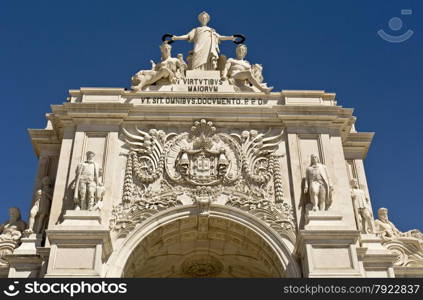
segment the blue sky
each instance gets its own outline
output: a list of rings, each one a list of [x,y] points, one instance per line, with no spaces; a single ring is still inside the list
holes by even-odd
[[[197,14],[203,10],[208,11],[212,18],[210,25],[222,34],[243,33],[247,38],[246,43],[249,47],[248,61],[263,64],[265,80],[276,89],[317,89],[337,93],[338,104],[355,110],[357,130],[377,132],[365,163],[373,207],[385,206],[390,209],[390,218],[402,230],[417,228],[423,229],[423,126],[421,121],[423,110],[422,88],[423,82],[423,2],[406,0],[280,1],[150,1],[34,1],[2,0],[0,4],[0,82],[2,114],[0,121],[2,135],[0,183],[2,194],[0,202],[0,220],[7,219],[7,208],[13,205],[20,206],[26,219],[31,200],[37,161],[26,128],[45,128],[45,113],[50,112],[50,105],[65,102],[68,90],[83,87],[128,87],[131,75],[140,69],[150,67],[149,60],[160,60],[159,40],[164,33],[183,34],[197,25]],[[392,35],[400,35],[409,30],[415,31],[409,40],[400,43],[389,43],[376,34],[381,29]],[[392,30],[388,23],[395,16],[403,21],[402,29]],[[234,43],[224,42],[221,51],[230,56],[234,55]],[[174,52],[186,53],[190,45],[180,42],[174,45]],[[401,9],[412,9],[412,14],[402,15]]]

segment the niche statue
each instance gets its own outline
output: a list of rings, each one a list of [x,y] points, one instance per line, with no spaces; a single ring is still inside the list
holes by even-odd
[[[309,167],[307,167],[306,172],[304,194],[309,194],[311,205],[312,203],[312,211],[323,210],[328,210],[332,203],[332,196],[333,188],[327,169],[325,165],[320,163],[317,155],[313,154],[311,156],[311,163]]]
[[[94,210],[97,206],[97,202],[101,201],[104,194],[104,188],[101,179],[102,174],[102,170],[93,160],[95,153],[89,150],[86,154],[87,159],[83,162],[78,165],[76,171],[75,183],[74,188],[74,200],[77,210]]]

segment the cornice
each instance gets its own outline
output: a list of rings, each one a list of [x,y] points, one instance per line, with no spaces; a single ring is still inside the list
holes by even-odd
[[[347,135],[345,140],[343,143],[344,148],[344,152],[346,159],[365,159],[374,136],[374,132],[352,132]]]
[[[51,106],[52,112],[46,115],[52,127],[49,133],[43,133],[47,136],[56,136],[59,141],[63,135],[64,128],[76,128],[82,124],[93,125],[119,125],[123,122],[163,122],[168,125],[189,122],[202,118],[206,118],[223,126],[235,125],[242,126],[274,126],[280,124],[287,128],[287,132],[311,132],[313,128],[319,131],[323,130],[328,133],[341,136],[347,156],[358,157],[362,158],[366,155],[374,133],[360,133],[351,132],[356,119],[353,115],[353,109],[336,106],[335,93],[327,93],[322,90],[285,90],[268,94],[260,93],[213,93],[209,94],[180,92],[135,92],[120,88],[99,88],[93,87],[69,91],[69,101],[62,104]],[[174,97],[211,97],[246,98],[251,97],[255,99],[261,98],[269,101],[264,105],[230,105],[148,104],[130,100],[146,96]],[[299,104],[295,102],[285,103],[288,98],[299,100]],[[37,142],[38,137],[30,135],[33,142]],[[86,95],[94,97],[87,101],[83,100]]]
[[[28,133],[29,133],[34,151],[36,153],[37,157],[39,157],[42,149],[41,150],[42,147],[55,146],[60,146],[60,142],[57,136],[55,131],[52,129],[28,129]]]

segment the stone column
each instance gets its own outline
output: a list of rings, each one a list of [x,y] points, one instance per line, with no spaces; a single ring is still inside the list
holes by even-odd
[[[287,146],[289,170],[291,174],[291,183],[297,215],[297,224],[299,231],[299,236],[297,242],[297,252],[303,262],[303,272],[306,277],[362,277],[357,252],[357,246],[359,235],[356,227],[350,193],[350,188],[341,139],[338,132],[331,122],[315,121],[310,121],[306,126],[296,121],[285,121],[288,140]],[[308,195],[304,194],[305,169],[310,165],[310,154],[317,154],[322,162],[326,166],[334,188],[332,205],[327,211],[308,211],[305,207],[309,202]]]
[[[73,145],[73,141],[75,134],[74,124],[70,122],[66,122],[64,127],[63,138],[61,145],[58,167],[54,189],[48,225],[48,228],[52,228],[57,223],[62,212],[65,210],[67,203],[64,203],[64,199],[66,194],[68,182],[69,169],[70,163],[70,159],[72,152]]]
[[[330,166],[332,173],[331,173],[333,180],[335,190],[334,193],[334,200],[333,209],[340,212],[346,225],[352,229],[356,228],[355,216],[351,198],[351,186],[349,180],[348,170],[345,163],[345,159],[341,137],[338,135],[333,135],[322,142],[324,146],[330,148],[329,153],[331,160],[332,166]]]
[[[47,170],[49,158],[48,154],[43,151],[44,152],[41,152],[39,157],[37,169],[37,173],[35,178],[34,187],[34,192],[40,184],[41,180],[44,176],[47,176]]]
[[[121,171],[125,169],[124,165],[119,164],[121,160],[120,153],[120,149],[118,141],[118,132],[119,128],[116,126],[108,134],[107,149],[106,149],[108,157],[113,157],[114,159],[107,159],[107,165],[103,166],[105,172],[103,180],[106,190],[105,195],[103,201],[103,207],[101,213],[102,220],[106,221],[110,219],[112,209],[115,204],[114,201],[120,202],[122,195],[122,184],[124,179],[122,176],[123,172]]]
[[[297,138],[297,134],[288,132],[286,136],[287,136],[287,162],[289,170],[290,180],[291,195],[293,196],[293,201],[294,209],[296,213],[297,221],[296,225],[298,229],[303,228],[305,221],[304,216],[305,214],[303,202],[306,200],[303,193],[302,175],[301,168],[300,164],[299,149]]]

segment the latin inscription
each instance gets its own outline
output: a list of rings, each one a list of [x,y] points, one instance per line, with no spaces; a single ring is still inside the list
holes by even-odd
[[[182,84],[187,86],[189,92],[218,92],[218,87],[222,85],[223,83],[221,79],[207,79],[191,78],[189,79],[184,79],[178,80],[178,84]]]
[[[246,106],[251,105],[256,106],[267,105],[268,100],[257,98],[209,98],[185,97],[181,98],[169,97],[142,97],[141,100],[141,104],[155,104],[192,105],[235,105]]]

